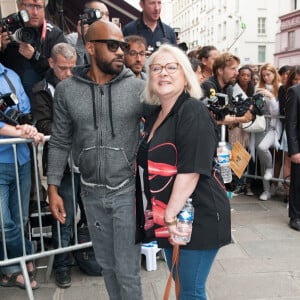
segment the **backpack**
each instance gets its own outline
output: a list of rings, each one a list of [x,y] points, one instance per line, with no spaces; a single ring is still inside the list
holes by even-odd
[[[81,271],[82,271],[86,274],[92,276],[101,276],[102,274],[102,267],[97,263],[93,247],[87,247],[89,248],[85,248],[74,251],[73,253],[75,260]],[[78,243],[83,243],[91,241],[88,228],[87,224],[83,224],[82,226],[78,227]]]

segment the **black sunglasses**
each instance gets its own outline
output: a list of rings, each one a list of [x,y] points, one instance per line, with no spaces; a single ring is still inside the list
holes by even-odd
[[[116,52],[118,50],[119,46],[123,52],[127,52],[130,48],[130,45],[128,43],[115,40],[107,39],[98,39],[94,40],[90,40],[90,42],[95,43],[104,43],[106,44],[108,49],[112,52]]]

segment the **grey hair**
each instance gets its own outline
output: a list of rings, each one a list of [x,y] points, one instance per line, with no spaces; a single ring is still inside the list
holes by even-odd
[[[19,5],[21,5],[23,1],[24,0],[16,0],[16,4]],[[48,5],[48,0],[43,0],[45,7]],[[34,2],[37,2],[37,0],[34,0]]]
[[[152,64],[156,57],[162,53],[167,53],[173,56],[180,66],[183,72],[185,78],[187,82],[186,90],[192,98],[200,99],[203,95],[199,82],[193,70],[190,62],[186,54],[179,48],[169,44],[163,44],[159,49],[150,56],[147,61],[146,68],[147,75],[146,86],[143,95],[142,100],[150,104],[154,104],[159,105],[160,103],[158,98],[155,94],[151,84],[150,74],[150,70],[149,66]]]
[[[76,52],[75,48],[71,45],[67,43],[59,43],[55,45],[54,45],[51,50],[51,58],[56,61],[58,53],[59,54],[62,55],[64,58],[68,60],[74,57],[76,58]]]

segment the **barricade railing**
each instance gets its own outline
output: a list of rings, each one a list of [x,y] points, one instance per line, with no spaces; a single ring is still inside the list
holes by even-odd
[[[72,251],[78,250],[92,246],[92,242],[78,243],[77,222],[75,217],[74,220],[74,244],[66,247],[62,247],[60,232],[60,224],[57,220],[58,240],[58,248],[54,249],[46,249],[45,244],[45,239],[46,237],[43,231],[43,213],[41,206],[40,184],[39,177],[38,157],[37,153],[38,147],[35,146],[32,139],[9,138],[0,140],[0,145],[11,145],[13,150],[17,188],[18,204],[20,219],[20,224],[23,224],[22,203],[20,188],[17,149],[17,144],[25,143],[30,144],[31,142],[32,150],[32,157],[34,169],[34,180],[30,181],[35,183],[35,187],[37,198],[37,212],[39,232],[39,237],[36,241],[40,247],[39,251],[35,253],[29,254],[26,253],[25,240],[25,234],[29,236],[31,235],[27,231],[29,227],[20,226],[22,245],[22,250],[23,256],[12,258],[8,258],[5,235],[3,215],[3,211],[0,198],[0,214],[1,234],[0,239],[3,249],[3,260],[0,260],[0,267],[7,266],[13,264],[20,264],[21,270],[24,278],[28,299],[33,300],[34,297],[28,272],[26,262],[34,261],[45,257],[49,257],[46,275],[46,281],[50,278],[54,256],[54,255]],[[77,205],[75,197],[74,178],[74,174],[72,174],[73,205],[75,213]],[[48,141],[50,137],[48,135],[45,140]],[[29,217],[29,223],[30,221],[30,215]]]
[[[272,164],[273,175],[270,181],[274,182],[278,182],[289,185],[290,180],[288,176],[288,178],[284,178],[283,175],[283,168],[285,161],[285,153],[283,150],[281,160],[281,162],[282,160],[280,174],[279,172],[278,177],[274,177],[275,165],[276,161],[275,156],[276,158],[276,151],[277,151],[275,147],[271,147],[270,150],[272,154],[273,159],[272,160]],[[243,176],[247,178],[258,179],[263,180],[264,178],[264,174],[262,174],[262,170],[260,170],[260,166],[258,164],[259,160],[258,158],[257,149],[255,149],[255,158],[254,160],[255,164],[254,173],[251,173],[250,169],[249,168],[249,164]],[[264,114],[265,118],[268,119],[274,118],[279,119],[285,119],[285,117],[283,116],[275,116]],[[282,128],[282,133],[284,129],[285,128]],[[282,149],[277,149],[280,150]]]

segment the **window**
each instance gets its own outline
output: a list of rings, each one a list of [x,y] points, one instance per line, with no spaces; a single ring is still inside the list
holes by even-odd
[[[258,34],[266,34],[266,18],[264,17],[259,17],[258,20]]]
[[[295,48],[295,31],[292,31],[288,32],[288,49],[290,50]]]
[[[265,63],[266,59],[266,46],[264,45],[260,45],[262,46],[258,46],[258,62],[261,63]]]

